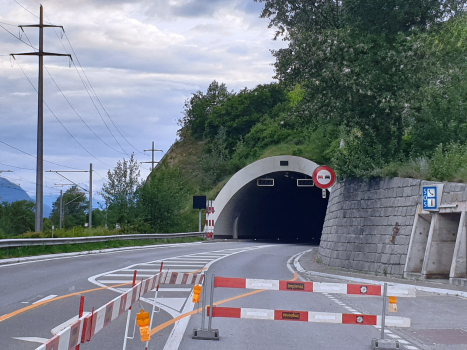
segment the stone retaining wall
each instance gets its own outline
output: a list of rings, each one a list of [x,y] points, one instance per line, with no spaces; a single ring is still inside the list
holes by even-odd
[[[388,275],[403,276],[413,224],[418,204],[422,203],[422,186],[435,183],[415,179],[393,178],[391,179],[375,179],[366,181],[359,179],[351,179],[334,185],[330,196],[319,249],[319,259],[328,266]],[[457,183],[444,183],[444,188],[440,204],[447,204],[467,201],[466,185]]]

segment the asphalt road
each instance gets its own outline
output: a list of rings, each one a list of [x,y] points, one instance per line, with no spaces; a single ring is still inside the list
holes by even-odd
[[[213,273],[217,276],[268,279],[292,279],[294,274],[287,268],[287,261],[294,255],[310,248],[302,245],[269,244],[249,242],[217,242],[160,246],[135,250],[31,262],[24,264],[0,266],[0,317],[22,309],[45,297],[73,295],[18,314],[0,322],[0,350],[36,349],[40,344],[38,340],[52,338],[51,329],[75,316],[78,312],[80,292],[131,280],[132,270],[145,271],[157,270],[162,260],[166,268],[179,271],[195,271],[207,266],[208,281]],[[219,329],[220,341],[196,340],[191,338],[193,329],[200,326],[201,316],[196,314],[166,327],[152,336],[149,349],[179,350],[204,349],[315,349],[324,350],[347,349],[351,350],[370,349],[371,339],[380,337],[380,330],[372,326],[327,324],[287,321],[271,321],[225,318],[213,318],[213,328]],[[349,308],[365,313],[381,314],[381,297],[370,298],[276,291],[265,291],[245,296],[250,290],[223,288],[215,288],[214,301],[224,301],[233,297],[243,296],[221,306],[349,313]],[[393,334],[399,335],[406,349],[467,349],[465,345],[454,344],[446,347],[432,347],[422,340],[429,336],[434,324],[459,329],[467,329],[467,301],[452,297],[444,297],[428,293],[415,299],[400,300],[398,316],[411,317],[413,327],[409,329],[392,329]],[[193,310],[189,289],[185,287],[164,289],[163,285],[159,297],[161,310],[154,318],[153,328],[171,320],[175,316]],[[88,343],[81,345],[81,349],[122,349],[126,318],[122,315],[101,331]],[[86,293],[85,311],[100,307],[122,292],[124,288],[115,288]],[[127,349],[145,349],[137,333],[135,339],[128,341]],[[149,311],[150,305],[143,301],[140,305]],[[314,281],[334,282],[325,277]],[[450,339],[456,339],[456,334],[452,334]]]

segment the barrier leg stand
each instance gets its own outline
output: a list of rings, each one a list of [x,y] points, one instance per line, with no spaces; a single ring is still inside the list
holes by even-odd
[[[390,339],[385,339],[385,323],[387,303],[387,283],[384,283],[383,298],[383,307],[381,319],[381,339],[372,339],[372,350],[379,349],[396,349],[394,350],[400,349],[400,344],[398,340]]]
[[[156,312],[155,310],[156,306],[156,302],[159,288],[159,283],[156,288],[155,295],[153,300],[153,304],[151,316],[149,329],[151,330],[152,329],[152,325],[155,312],[156,313],[160,311],[160,309]],[[145,350],[149,349],[148,348],[149,341],[147,341],[145,345]],[[162,264],[161,266],[161,271],[162,269]]]
[[[202,314],[201,325],[201,329],[204,330],[205,328],[205,322],[206,304],[206,280],[208,279],[204,278],[203,281],[203,289],[202,294],[203,292],[202,305]],[[206,277],[206,275],[204,276]]]
[[[123,350],[126,350],[127,340],[129,338],[128,335],[129,326],[131,315],[131,305],[127,313],[127,318],[125,332],[124,340],[123,345]],[[132,287],[134,287],[136,283],[137,270],[135,270],[134,273]]]
[[[204,329],[204,315],[205,303],[205,293],[204,295],[203,308],[202,329],[194,330],[194,334],[192,338],[194,339],[209,340],[219,340],[219,329],[211,329],[212,321],[213,301],[214,295],[215,277],[213,274],[211,277],[210,306],[209,307],[209,313],[208,330]]]

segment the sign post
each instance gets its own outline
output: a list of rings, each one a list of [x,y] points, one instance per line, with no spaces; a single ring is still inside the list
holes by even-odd
[[[313,181],[314,183],[317,187],[322,189],[322,197],[326,199],[326,189],[327,189],[334,185],[334,184],[336,180],[336,175],[332,168],[328,166],[319,166],[314,170],[313,175]]]
[[[201,211],[202,209],[206,209],[206,196],[193,196],[193,209],[198,209],[199,211],[199,223],[198,228],[199,226],[199,231],[197,232],[201,232]]]

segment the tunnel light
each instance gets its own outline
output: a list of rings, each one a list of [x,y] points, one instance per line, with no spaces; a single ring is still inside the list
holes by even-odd
[[[297,187],[313,187],[314,185],[314,183],[312,179],[297,179]]]
[[[274,185],[274,179],[260,178],[261,179],[257,179],[257,186],[264,187],[273,187]]]

